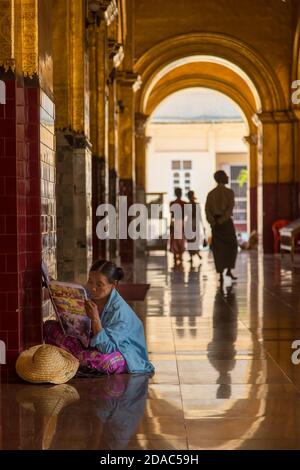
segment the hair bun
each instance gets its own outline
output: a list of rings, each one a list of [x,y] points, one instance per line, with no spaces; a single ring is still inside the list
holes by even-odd
[[[116,274],[116,280],[119,281],[123,279],[124,277],[124,272],[122,268],[121,267],[117,267],[115,272]]]

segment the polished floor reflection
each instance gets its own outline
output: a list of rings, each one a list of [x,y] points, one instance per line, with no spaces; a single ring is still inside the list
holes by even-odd
[[[300,449],[300,365],[293,365],[291,359],[293,341],[300,338],[299,290],[300,286],[300,269],[296,265],[293,269],[288,259],[245,253],[240,253],[237,267],[238,283],[219,289],[211,256],[205,252],[201,265],[197,262],[193,268],[186,261],[182,270],[174,271],[171,259],[158,254],[137,262],[135,269],[135,278],[152,284],[145,302],[136,302],[134,307],[144,322],[150,357],[156,368],[156,374],[150,378],[142,375],[95,378],[75,378],[66,385],[50,386],[36,386],[22,383],[1,385],[1,412],[0,445],[2,449],[188,449]]]

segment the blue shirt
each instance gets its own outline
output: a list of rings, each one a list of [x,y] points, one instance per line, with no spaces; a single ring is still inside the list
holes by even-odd
[[[150,373],[154,371],[154,367],[149,360],[146,345],[143,325],[141,321],[130,307],[115,289],[113,289],[101,315],[102,330],[93,337],[91,341],[91,346],[97,348],[101,353],[108,354],[118,350],[122,354],[126,361],[129,372],[134,373]]]

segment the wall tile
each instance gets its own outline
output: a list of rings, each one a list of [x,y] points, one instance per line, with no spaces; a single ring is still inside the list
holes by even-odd
[[[8,331],[8,333],[7,338],[8,336],[7,344],[7,348],[11,350],[18,350],[20,347],[20,334],[18,330],[14,330],[16,331]]]
[[[16,81],[7,81],[7,103],[0,111],[0,152],[1,162],[0,193],[4,197],[0,197],[0,285],[0,329],[8,345],[8,355],[13,362],[23,345],[23,333],[26,342],[41,342],[41,299],[40,276],[41,246],[41,214],[44,218],[46,247],[43,255],[49,264],[51,275],[56,275],[56,225],[53,221],[55,214],[55,193],[54,182],[55,178],[54,131],[54,122],[48,114],[43,127],[40,123],[40,89],[34,85],[30,87],[19,85],[16,89]],[[43,148],[47,167],[41,184],[40,160]],[[45,109],[54,115],[54,104],[45,96],[42,101]],[[44,207],[45,212],[41,213],[41,195],[45,202]],[[29,327],[24,330],[23,320]],[[45,191],[41,194],[41,188]]]
[[[4,114],[5,112],[5,118],[11,119],[15,119],[17,114],[16,111],[17,107],[13,105],[8,102],[5,106]]]
[[[40,216],[38,215],[33,216],[29,215],[26,220],[27,226],[26,231],[27,229],[27,234],[36,233],[36,232],[40,232],[41,228],[41,223]]]
[[[9,138],[5,138],[4,142],[5,144],[5,155],[6,157],[10,157],[11,156],[15,158],[16,156],[16,140],[14,139]],[[18,145],[22,145],[22,149],[23,147],[23,145],[21,144]]]
[[[2,138],[0,138],[0,157],[6,156],[5,155],[5,140],[2,136]],[[1,120],[1,116],[0,118]]]
[[[2,158],[1,159],[1,172],[3,176],[15,176],[16,172],[16,161],[13,159],[4,157]]]
[[[5,234],[6,232],[6,216],[4,215],[0,215],[0,234]]]
[[[7,308],[7,295],[8,294],[4,293],[0,296],[0,312],[6,312]],[[0,321],[1,319],[1,318],[7,316],[5,315],[0,315]],[[0,255],[0,258],[4,258],[5,257]],[[0,325],[0,330],[2,329]],[[4,327],[3,329],[5,329]]]
[[[5,191],[7,196],[13,196],[15,200],[17,182],[15,177],[6,177],[5,180]]]
[[[1,273],[0,276],[0,292],[2,292],[13,291],[16,287],[16,277],[14,274],[8,273],[4,273],[6,274]]]
[[[17,236],[15,235],[4,235],[0,234],[0,254],[15,253],[17,249]]]
[[[16,91],[16,105],[25,105],[25,94],[23,86],[21,89],[19,86],[17,86]]]
[[[15,216],[10,215],[6,215],[5,217],[6,221],[6,234],[16,234],[17,232],[17,220]]]
[[[5,182],[6,178],[0,176],[0,196],[2,197],[6,195],[6,187]]]
[[[6,271],[6,260],[5,256],[0,256],[0,273],[5,273]],[[1,314],[0,316],[1,318]]]
[[[7,331],[5,330],[0,330],[0,340],[4,341],[7,345]]]
[[[7,254],[6,257],[6,271],[10,273],[17,273],[18,269],[18,262],[16,254]]]
[[[15,315],[17,323],[19,322],[19,312],[17,311],[18,307],[18,293],[16,289],[14,291],[10,292],[7,293],[7,307],[8,311],[13,312],[15,312],[16,315]],[[17,286],[17,282],[16,280],[16,284]]]
[[[16,84],[15,80],[7,80],[5,81],[6,87],[6,106],[10,101],[14,103],[15,106],[16,88]]]
[[[0,214],[13,213],[16,211],[16,197],[14,196],[2,196],[0,200]]]
[[[31,123],[38,124],[39,122],[39,107],[37,106],[32,106],[30,105],[28,109],[28,122]]]
[[[2,137],[15,139],[16,137],[16,123],[15,119],[4,119],[4,122],[2,122],[2,129],[0,129],[0,137],[2,132],[3,135],[4,136]]]

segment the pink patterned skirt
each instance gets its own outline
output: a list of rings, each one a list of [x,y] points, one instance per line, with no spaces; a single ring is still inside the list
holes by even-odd
[[[85,349],[77,338],[64,335],[58,322],[53,320],[49,320],[44,323],[44,337],[45,343],[54,345],[66,350],[75,356],[80,361],[80,369],[95,371],[108,375],[115,374],[120,374],[128,372],[125,359],[120,352],[116,351],[109,354],[103,354],[95,348],[91,348]]]
[[[175,227],[173,222],[172,221],[170,228],[170,251],[175,255],[181,255],[185,252],[186,246],[186,240],[184,236],[184,224],[182,221],[182,234],[181,238],[175,238]]]

